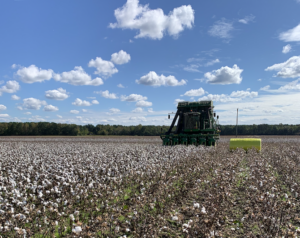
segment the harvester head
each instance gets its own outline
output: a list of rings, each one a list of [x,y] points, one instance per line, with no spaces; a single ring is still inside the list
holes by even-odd
[[[163,141],[163,145],[176,145],[180,144],[189,145],[201,145],[214,146],[219,138],[218,117],[215,120],[216,114],[213,110],[214,106],[212,101],[205,101],[191,102],[186,101],[182,102],[178,102],[177,111],[174,118],[172,123],[168,131],[163,135],[160,136]]]

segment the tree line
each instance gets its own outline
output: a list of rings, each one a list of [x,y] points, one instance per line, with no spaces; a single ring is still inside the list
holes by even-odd
[[[11,136],[30,135],[34,136],[39,135],[56,135],[73,136],[96,135],[126,135],[130,136],[134,135],[143,136],[157,136],[166,132],[169,128],[169,126],[144,126],[140,124],[135,126],[112,125],[108,125],[99,124],[95,126],[91,124],[85,125],[67,124],[44,122],[10,122],[8,123],[0,123],[0,136]],[[238,135],[300,135],[300,125],[295,125],[281,124],[275,125],[261,124],[259,125],[239,125],[237,128]],[[220,125],[221,135],[236,135],[236,125]]]

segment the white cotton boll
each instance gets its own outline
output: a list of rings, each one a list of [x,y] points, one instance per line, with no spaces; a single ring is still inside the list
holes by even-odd
[[[15,227],[14,226],[14,230],[17,231],[21,228]]]
[[[55,221],[55,225],[58,226],[58,221]]]
[[[75,219],[74,215],[72,214],[69,216],[72,221],[76,220]]]
[[[74,226],[76,227],[72,229],[72,232],[76,233],[80,233],[82,230],[83,229],[79,226]]]
[[[80,215],[79,214],[79,211],[75,211],[74,214],[76,216]]]
[[[194,203],[194,208],[199,208],[200,206],[200,204],[198,203]]]
[[[5,213],[5,211],[0,209],[0,215],[6,214]]]
[[[177,221],[178,219],[178,217],[177,216],[173,216],[172,219],[173,221]]]
[[[127,231],[125,232],[130,232],[130,229],[128,228],[124,229]]]
[[[205,207],[202,207],[201,212],[203,214],[207,214]]]
[[[288,199],[288,195],[286,194],[284,195],[286,199]]]
[[[46,190],[46,194],[50,194],[50,191],[48,190]]]
[[[64,205],[67,205],[68,203],[68,201],[66,199],[64,202]]]

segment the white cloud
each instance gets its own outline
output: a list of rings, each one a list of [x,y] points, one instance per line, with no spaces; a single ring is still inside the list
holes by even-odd
[[[121,88],[125,88],[122,84],[118,84],[117,87]]]
[[[142,100],[143,101],[139,101],[136,103],[136,107],[148,107],[152,106],[152,102],[150,102]]]
[[[109,109],[109,112],[112,113],[119,113],[120,111],[120,110],[116,108],[113,108]]]
[[[59,118],[62,118],[62,116],[60,115],[55,115]]]
[[[51,112],[60,110],[58,108],[58,107],[52,105],[48,105],[46,106],[45,106],[43,110],[46,111]]]
[[[10,67],[13,69],[14,69],[18,66],[15,64],[14,64]]]
[[[94,93],[99,94],[103,97],[105,98],[112,99],[116,99],[118,98],[115,93],[109,93],[109,91],[107,90],[105,91],[94,91]]]
[[[111,56],[111,60],[113,63],[121,65],[122,64],[128,63],[130,60],[131,59],[130,54],[129,54],[122,50],[121,50],[117,53],[113,53]]]
[[[201,71],[197,69],[201,66],[197,64],[191,64],[193,65],[186,66],[183,68],[185,71],[192,72],[199,72]]]
[[[281,40],[287,42],[295,42],[300,41],[300,24],[297,25],[297,26],[287,31],[280,33],[279,38]]]
[[[215,64],[220,62],[220,60],[218,59],[214,59],[216,60],[212,60],[206,63],[205,66],[211,66]]]
[[[265,71],[270,71],[274,70],[275,71],[279,71],[276,76],[278,77],[287,78],[291,78],[300,77],[300,56],[294,56],[290,58],[285,62],[277,64],[275,64],[265,69]]]
[[[241,73],[244,71],[241,69],[235,64],[232,68],[228,67],[229,66],[221,67],[221,68],[217,70],[213,70],[212,72],[208,72],[203,75],[207,78],[207,82],[213,84],[240,84],[242,80]]]
[[[196,96],[201,96],[205,94],[205,93],[204,89],[200,87],[199,89],[193,89],[186,92],[185,93],[185,94],[181,96],[187,96],[191,97]]]
[[[266,91],[269,90],[270,86],[271,85],[267,85],[259,89],[262,91]]]
[[[148,74],[141,77],[140,80],[136,80],[136,83],[151,86],[163,86],[161,85],[170,86],[178,86],[185,85],[186,83],[186,81],[182,79],[181,81],[178,81],[175,77],[171,75],[166,77],[167,76],[161,75],[157,75],[154,71],[150,71]]]
[[[34,98],[25,98],[24,100],[23,98],[23,103],[21,108],[24,109],[38,110],[42,107],[40,106],[45,106],[47,105],[46,101],[44,101]]]
[[[88,63],[88,67],[93,67],[97,69],[94,73],[95,74],[101,75],[105,77],[109,77],[118,72],[118,70],[117,70],[112,62],[104,60],[101,59],[103,58],[98,57],[97,56],[95,60],[93,59]]]
[[[87,110],[86,109],[82,109],[83,112],[87,112]]]
[[[246,16],[245,18],[237,20],[241,23],[246,24],[248,24],[250,22],[254,21],[255,17],[254,15],[248,15],[250,16]]]
[[[186,101],[182,99],[175,99],[174,104],[176,104],[176,105],[180,102]]]
[[[45,94],[46,98],[50,99],[59,100],[64,100],[68,98],[69,96],[65,89],[61,88],[56,89],[58,90],[49,90],[45,92]]]
[[[143,95],[135,94],[131,94],[128,96],[122,95],[121,97],[121,101],[125,101],[134,102],[138,101],[147,100],[147,97],[141,96]]]
[[[211,36],[218,37],[225,39],[227,39],[231,38],[231,36],[230,32],[234,29],[232,25],[232,22],[227,21],[228,20],[224,19],[218,21],[212,26],[208,32]]]
[[[27,115],[31,115],[33,113],[29,112],[25,112],[24,114]]]
[[[300,89],[300,79],[298,79],[296,80],[291,82],[284,85],[277,89],[270,89],[270,86],[268,85],[260,89],[260,90],[265,91],[272,93],[290,93],[292,91],[299,91]]]
[[[218,94],[212,95],[214,94],[210,94],[208,95],[198,99],[198,101],[202,101],[211,100],[214,102],[235,102],[241,100],[238,98],[233,98],[227,95],[223,94],[219,95]]]
[[[96,100],[92,100],[92,104],[98,104],[100,103]]]
[[[81,120],[83,118],[80,116],[76,116],[77,119]]]
[[[0,114],[0,118],[9,117],[9,115],[7,114]]]
[[[258,79],[257,81],[262,81],[262,79]]]
[[[233,91],[230,95],[230,97],[243,98],[248,97],[252,97],[250,98],[256,97],[258,96],[258,92],[253,92],[255,91],[250,92],[247,88],[247,91],[242,91],[244,90],[238,91]]]
[[[2,93],[14,93],[20,89],[20,86],[18,82],[16,81],[8,81],[7,80],[6,85],[2,86],[0,89],[0,95],[1,97]]]
[[[133,110],[131,111],[135,113],[139,113],[143,112],[143,108],[139,107],[138,107]]]
[[[17,106],[18,111],[19,110],[23,110],[23,107],[21,106]]]
[[[82,100],[78,98],[76,98],[76,99],[73,103],[72,101],[72,105],[79,106],[91,106],[91,103],[85,100]]]
[[[6,110],[7,108],[7,107],[1,104],[0,105],[0,110]]]
[[[98,78],[92,79],[90,75],[87,74],[81,66],[76,66],[73,70],[59,74],[54,74],[53,77],[56,81],[58,81],[69,84],[78,86],[79,85],[85,85],[98,86],[103,84],[103,80],[100,78]]]
[[[290,44],[289,44],[285,46],[284,46],[282,50],[282,53],[286,54],[286,53],[290,52],[291,48],[292,48]]]
[[[23,82],[25,83],[29,83],[42,82],[46,80],[50,80],[51,79],[53,75],[53,71],[52,69],[44,70],[34,65],[30,65],[29,67],[21,67],[16,73],[17,78]]]
[[[141,38],[148,37],[152,39],[162,39],[166,31],[168,34],[175,37],[186,28],[192,28],[194,21],[194,11],[190,5],[186,6],[186,5],[176,8],[167,15],[164,14],[163,10],[159,8],[152,11],[147,5],[144,6],[139,4],[139,0],[127,0],[127,3],[122,7],[115,10],[114,14],[118,23],[110,23],[109,26],[111,28],[119,28],[126,29],[139,30],[139,34],[134,37],[137,38]]]
[[[11,98],[13,100],[19,100],[20,98],[20,97],[16,95],[12,95]]]
[[[149,113],[153,113],[154,112],[152,108],[149,108],[148,111]]]
[[[138,121],[143,121],[141,122],[147,121],[145,117],[130,117],[129,120]]]
[[[77,110],[70,110],[70,113],[74,114],[78,114],[80,112]]]

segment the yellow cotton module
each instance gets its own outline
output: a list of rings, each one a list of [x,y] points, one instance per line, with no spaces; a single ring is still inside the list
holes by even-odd
[[[246,150],[251,149],[253,147],[257,149],[259,151],[261,151],[261,139],[253,138],[238,138],[234,139],[230,139],[230,150],[234,150],[238,148],[242,148]]]

